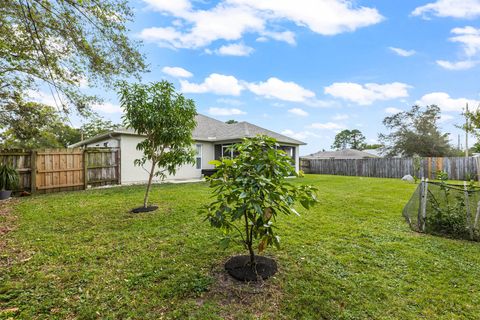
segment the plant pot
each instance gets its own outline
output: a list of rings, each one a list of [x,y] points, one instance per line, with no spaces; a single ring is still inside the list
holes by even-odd
[[[0,193],[0,200],[5,200],[9,198],[10,198],[12,191],[10,190],[1,190]]]
[[[225,268],[228,273],[234,278],[240,281],[253,281],[264,280],[274,275],[277,271],[277,263],[273,259],[262,256],[255,256],[256,264],[252,266],[250,263],[250,256],[246,255],[240,255],[230,258],[225,264]]]

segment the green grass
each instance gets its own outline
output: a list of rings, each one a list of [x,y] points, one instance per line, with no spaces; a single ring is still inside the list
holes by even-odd
[[[0,318],[29,319],[343,319],[478,319],[480,312],[480,244],[412,233],[401,216],[401,211],[416,186],[397,180],[309,175],[294,182],[313,184],[319,188],[320,203],[310,211],[301,210],[301,217],[281,217],[279,224],[282,250],[268,249],[266,254],[275,257],[279,264],[279,274],[261,285],[243,284],[232,281],[223,272],[222,265],[229,256],[243,252],[242,248],[235,246],[223,251],[218,247],[219,232],[208,225],[197,212],[200,206],[209,201],[210,191],[206,184],[158,185],[153,188],[152,201],[160,206],[158,212],[134,215],[127,211],[141,204],[144,188],[137,186],[54,194],[22,199],[15,207],[17,229],[7,234],[8,249],[0,254],[1,262],[13,260],[9,265],[0,264],[0,311]]]

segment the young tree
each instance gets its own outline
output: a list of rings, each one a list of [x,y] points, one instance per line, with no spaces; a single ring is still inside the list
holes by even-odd
[[[138,51],[138,43],[129,39],[127,24],[133,20],[133,11],[126,0],[95,0],[91,1],[79,0],[17,0],[15,1],[1,1],[0,8],[0,107],[16,93],[23,95],[30,89],[36,89],[38,84],[50,86],[57,101],[57,107],[75,106],[81,112],[98,99],[94,96],[86,94],[79,88],[82,83],[91,86],[109,86],[120,78],[137,76],[146,69],[144,58]]]
[[[148,162],[150,166],[148,183],[145,194],[143,208],[147,210],[149,194],[153,177],[156,176],[163,180],[167,174],[175,174],[178,167],[184,164],[195,163],[192,133],[197,124],[195,119],[196,113],[195,104],[193,100],[185,98],[182,94],[176,93],[173,84],[165,81],[148,84],[128,84],[124,82],[120,83],[120,100],[125,113],[124,120],[126,126],[134,129],[139,135],[144,135],[145,139],[137,145],[137,149],[143,151],[143,158],[135,160],[135,164],[143,167]]]
[[[255,254],[254,242],[258,241],[258,253],[263,252],[267,246],[272,245],[279,246],[279,239],[274,230],[274,223],[279,214],[298,214],[294,207],[295,202],[299,201],[301,205],[307,209],[316,202],[316,189],[310,186],[296,186],[286,181],[287,176],[297,176],[291,158],[283,151],[278,149],[278,145],[275,139],[265,136],[256,136],[258,137],[244,139],[243,143],[232,146],[238,155],[234,158],[211,162],[216,165],[217,171],[209,180],[215,197],[214,201],[205,207],[206,215],[212,226],[222,229],[228,236],[221,242],[226,245],[234,238],[230,237],[230,231],[236,231],[240,237],[240,241],[249,252],[249,256],[245,256],[247,265],[243,261],[243,266],[248,272],[256,274],[256,269],[257,258]]]
[[[383,124],[393,132],[386,134],[380,134],[379,139],[388,156],[394,156],[400,154],[404,156],[411,157],[416,154],[422,157],[440,157],[449,155],[451,152],[451,147],[449,144],[448,133],[441,133],[436,122],[440,119],[440,108],[435,105],[430,105],[423,110],[418,106],[413,106],[411,110],[398,113],[394,115],[387,117],[383,120]]]
[[[357,129],[352,130],[344,130],[338,133],[335,137],[334,142],[332,146],[333,149],[344,149],[348,148],[353,149],[360,150],[363,148],[366,137]]]

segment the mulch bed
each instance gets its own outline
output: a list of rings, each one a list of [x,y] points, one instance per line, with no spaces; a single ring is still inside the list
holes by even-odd
[[[143,207],[144,206],[136,208],[135,208],[130,211],[133,213],[142,213],[154,211],[158,209],[158,206],[153,206]]]
[[[264,280],[274,275],[277,271],[277,263],[273,259],[262,256],[255,256],[256,263],[253,265],[250,264],[250,256],[246,255],[240,255],[230,258],[225,264],[225,268],[230,275],[234,278],[240,281],[253,281]]]

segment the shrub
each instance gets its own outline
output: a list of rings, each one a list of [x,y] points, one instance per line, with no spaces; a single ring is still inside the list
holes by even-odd
[[[275,139],[265,136],[256,136],[258,137],[244,139],[243,143],[233,146],[236,156],[235,158],[212,162],[218,170],[209,180],[215,199],[205,207],[206,215],[212,226],[219,228],[224,232],[225,236],[221,243],[226,247],[232,240],[240,242],[249,252],[251,265],[255,265],[254,242],[258,242],[257,249],[259,253],[263,252],[267,246],[274,245],[278,247],[280,242],[274,227],[277,215],[281,213],[287,215],[299,213],[293,207],[297,200],[304,208],[308,208],[317,202],[316,189],[310,186],[294,186],[285,179],[290,176],[298,176],[293,165],[292,160],[285,152],[277,149],[278,145]],[[236,231],[240,238],[231,237],[231,231]]]

